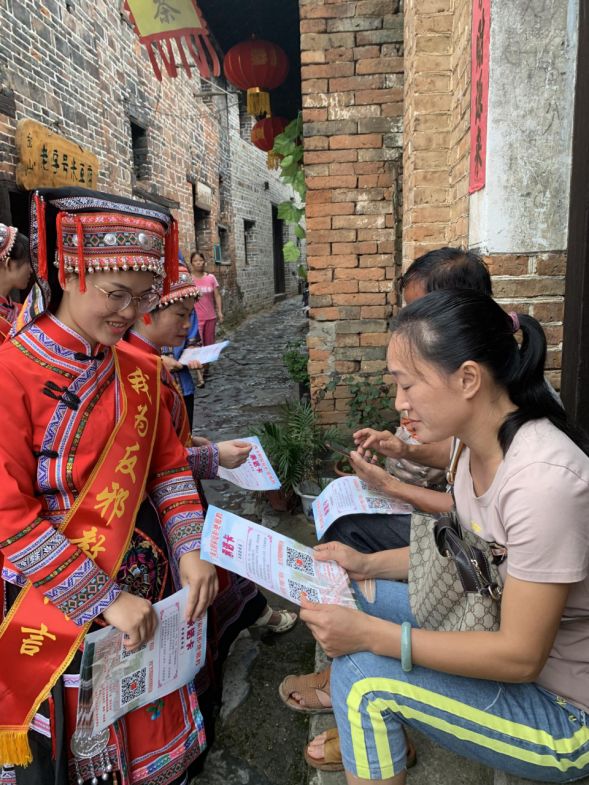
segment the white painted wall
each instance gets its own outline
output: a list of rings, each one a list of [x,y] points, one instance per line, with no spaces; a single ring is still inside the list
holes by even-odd
[[[469,245],[480,249],[484,253],[519,253],[566,249],[567,241],[574,94],[578,33],[578,12],[580,0],[491,0],[490,74],[486,187],[470,197]]]

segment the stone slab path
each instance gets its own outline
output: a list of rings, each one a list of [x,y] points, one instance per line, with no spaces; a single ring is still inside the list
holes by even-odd
[[[235,643],[225,668],[224,699],[217,725],[217,738],[204,764],[204,769],[193,781],[193,785],[303,785],[308,775],[301,751],[308,737],[308,717],[294,714],[283,706],[277,694],[278,683],[289,673],[307,672],[313,667],[315,648],[313,639],[304,625],[298,622],[293,630],[281,636],[246,631]],[[307,326],[300,299],[296,297],[276,304],[273,308],[248,318],[225,336],[232,342],[211,369],[204,390],[197,390],[195,405],[195,432],[216,440],[249,436],[254,426],[276,414],[280,405],[297,394],[296,386],[289,379],[281,359],[286,344],[305,335]],[[210,502],[312,545],[315,541],[312,529],[301,514],[277,513],[271,510],[265,501],[222,480],[205,482],[205,492]],[[269,601],[278,607],[296,607],[268,594]]]

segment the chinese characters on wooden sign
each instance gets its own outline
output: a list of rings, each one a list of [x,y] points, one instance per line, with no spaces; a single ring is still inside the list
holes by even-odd
[[[470,116],[470,169],[469,194],[479,190],[485,186],[486,176],[487,130],[489,79],[490,9],[491,0],[473,0],[472,31],[471,109]]]
[[[18,123],[16,133],[16,142],[19,158],[16,174],[17,184],[28,190],[41,187],[77,186],[90,189],[96,189],[99,167],[98,157],[71,141],[35,121],[27,119]]]

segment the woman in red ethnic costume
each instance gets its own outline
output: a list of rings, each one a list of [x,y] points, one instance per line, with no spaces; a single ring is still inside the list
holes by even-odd
[[[28,238],[20,233],[17,228],[0,223],[0,342],[5,340],[18,314],[19,306],[10,299],[10,292],[14,289],[25,290],[30,282],[31,274],[28,246]]]
[[[113,624],[126,635],[128,648],[135,648],[151,638],[156,624],[152,603],[183,585],[189,587],[189,612],[192,620],[203,614],[218,592],[215,569],[199,558],[203,510],[168,408],[160,405],[161,362],[156,356],[140,355],[124,343],[114,346],[140,315],[152,309],[160,297],[156,289],[167,270],[169,280],[177,274],[177,233],[174,219],[160,207],[78,189],[52,190],[34,193],[31,208],[31,253],[37,281],[16,322],[16,335],[0,348],[0,393],[9,404],[0,413],[0,544],[8,590],[8,612],[0,631],[0,765],[15,765],[3,775],[25,785],[115,782],[125,785],[184,783],[188,768],[205,747],[204,726],[192,684],[116,721],[92,758],[82,758],[74,738],[80,652],[85,634],[95,622]],[[146,494],[152,504],[142,506]]]
[[[18,313],[19,306],[10,299],[10,292],[14,289],[24,290],[28,286],[31,276],[28,246],[28,239],[19,232],[17,228],[0,223],[0,344],[6,340]],[[0,621],[3,617],[5,603],[3,582],[0,578]],[[1,574],[3,559],[0,553],[0,572]]]
[[[251,581],[218,568],[219,592],[210,610],[208,630],[209,640],[209,652],[208,669],[203,669],[197,676],[199,699],[206,689],[217,686],[215,698],[220,699],[221,667],[231,644],[242,630],[254,625],[279,633],[288,631],[296,623],[297,615],[291,611],[270,608],[264,596]],[[159,355],[164,346],[169,347],[182,344],[190,327],[190,316],[199,292],[188,269],[180,263],[178,281],[170,286],[170,292],[162,297],[157,307],[148,317],[140,318],[133,329],[126,335],[126,340],[139,351]],[[201,479],[216,478],[219,465],[231,469],[245,462],[251,449],[250,444],[231,441],[193,446],[183,397],[169,374],[164,370],[162,381],[163,402],[169,408],[180,440],[187,445],[187,458],[198,486]],[[201,499],[206,506],[204,495],[199,487]],[[210,741],[209,727],[207,723],[207,737]]]

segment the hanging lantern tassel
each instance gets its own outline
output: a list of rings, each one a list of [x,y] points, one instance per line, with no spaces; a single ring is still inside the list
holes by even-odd
[[[269,151],[267,154],[267,168],[271,170],[275,170],[279,168],[280,163],[284,156],[273,151]]]
[[[270,99],[269,93],[264,91],[260,87],[247,88],[247,110],[248,114],[258,117],[265,116],[270,116],[271,112]]]
[[[58,265],[58,279],[62,289],[65,289],[66,284],[65,261],[62,223],[67,214],[59,212],[56,219],[56,232],[57,236],[56,240]]]

